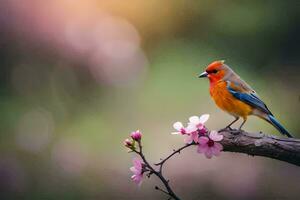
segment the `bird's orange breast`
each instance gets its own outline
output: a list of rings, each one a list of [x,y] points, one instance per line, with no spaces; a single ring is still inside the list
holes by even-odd
[[[218,107],[219,107],[223,110],[235,116],[239,116],[245,118],[252,113],[252,109],[253,110],[251,106],[237,99],[228,91],[227,87],[227,83],[224,81],[220,81],[210,85],[210,92],[211,96],[214,100]]]

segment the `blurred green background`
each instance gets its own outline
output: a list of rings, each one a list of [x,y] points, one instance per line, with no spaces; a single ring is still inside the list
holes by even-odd
[[[255,89],[282,124],[295,136],[299,138],[300,82],[300,51],[299,46],[300,24],[300,4],[297,0],[247,1],[222,1],[200,0],[196,1],[158,0],[141,1],[137,0],[118,1],[84,0],[53,0],[49,1],[29,0],[25,1],[11,0],[2,0],[0,10],[0,199],[86,199],[165,199],[164,195],[154,191],[153,186],[159,182],[155,179],[145,180],[139,189],[130,179],[130,170],[132,155],[128,154],[122,143],[132,130],[142,130],[146,156],[153,163],[184,143],[181,137],[170,135],[174,121],[186,121],[189,116],[209,113],[211,117],[206,126],[211,129],[221,129],[233,119],[218,109],[208,95],[208,80],[201,80],[196,77],[211,61],[223,59]],[[269,159],[224,152],[220,157],[209,160],[196,153],[195,148],[191,148],[167,163],[166,173],[175,191],[185,199],[299,199],[300,170],[296,166]],[[280,135],[273,127],[257,118],[251,117],[244,128],[248,131],[260,131]]]

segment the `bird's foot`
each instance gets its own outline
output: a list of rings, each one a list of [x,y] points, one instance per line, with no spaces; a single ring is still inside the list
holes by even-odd
[[[235,134],[233,135],[238,135],[243,132],[245,131],[241,129],[232,129],[231,131],[230,129],[230,133]]]
[[[240,132],[240,130],[236,129],[229,131],[234,134],[239,134]]]
[[[224,128],[219,130],[218,132],[231,131],[235,129],[233,129],[229,126],[227,126]]]

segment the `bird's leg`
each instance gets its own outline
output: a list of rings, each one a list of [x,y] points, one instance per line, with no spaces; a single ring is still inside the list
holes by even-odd
[[[229,124],[224,128],[227,129],[232,130],[231,125],[232,125],[237,121],[239,120],[239,117],[235,117],[235,119]]]
[[[231,124],[232,125],[237,121],[239,120],[239,117],[235,117],[235,119],[229,124],[224,128],[220,130],[220,132],[228,129],[231,131],[234,129],[231,128]]]
[[[244,120],[240,126],[238,130],[241,131],[242,126],[244,125],[247,120],[245,117]]]

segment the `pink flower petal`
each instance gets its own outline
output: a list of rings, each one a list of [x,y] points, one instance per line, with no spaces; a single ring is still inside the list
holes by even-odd
[[[193,132],[192,135],[193,140],[196,144],[197,142],[198,144],[199,136],[197,132]]]
[[[212,147],[211,148],[212,154],[216,156],[219,156],[221,152],[219,149],[214,146]]]
[[[211,131],[209,135],[210,139],[214,141],[221,141],[223,139],[223,135],[218,134],[218,132],[216,131]]]
[[[142,161],[140,159],[136,158],[134,158],[133,161],[134,166],[137,167],[142,166]]]
[[[130,167],[130,169],[134,174],[138,174],[139,173],[139,169],[138,171],[135,167]]]
[[[199,122],[202,124],[204,124],[209,118],[209,114],[204,114],[200,116]]]
[[[142,170],[142,161],[140,159],[136,158],[134,158],[133,161],[134,166],[132,166],[138,170]]]
[[[134,182],[140,186],[141,185],[143,176],[141,175],[133,175],[131,178]]]
[[[196,125],[192,123],[188,123],[188,125],[186,129],[187,134],[188,133],[191,133],[197,131],[197,129],[198,129]]]
[[[209,148],[207,144],[201,145],[200,143],[198,146],[197,152],[200,153],[205,153],[208,149]]]
[[[193,139],[193,138],[190,134],[188,135],[187,136],[184,140],[184,142],[188,144],[192,143]]]
[[[211,148],[213,155],[218,156],[219,156],[223,148],[223,146],[219,143],[214,143],[214,144]]]
[[[214,147],[219,151],[222,151],[223,149],[223,148],[222,144],[218,143],[214,143]]]
[[[131,179],[135,180],[136,176],[135,174],[131,176]]]
[[[181,129],[184,128],[183,124],[180,122],[176,122],[173,124],[173,128],[178,131],[180,132]]]
[[[200,123],[200,120],[198,116],[193,116],[189,118],[189,122],[192,124],[198,125],[196,124]]]
[[[209,140],[209,138],[205,136],[201,136],[198,141],[200,145],[201,144],[202,145],[203,144],[207,144]]]
[[[210,159],[211,157],[212,159],[213,153],[211,147],[210,149],[209,147],[205,153],[205,156]]]

